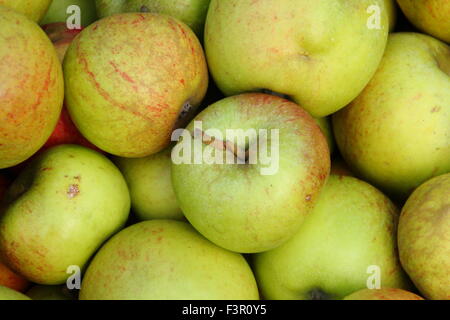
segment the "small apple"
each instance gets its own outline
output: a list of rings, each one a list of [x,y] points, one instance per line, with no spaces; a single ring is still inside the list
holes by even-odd
[[[34,285],[31,289],[27,291],[26,295],[33,300],[75,300],[71,293],[65,285],[61,286],[56,286]]]
[[[417,28],[426,33],[450,44],[450,1],[446,0],[397,0],[399,6],[410,22],[414,24]]]
[[[333,127],[337,144],[345,160],[356,174],[396,198],[404,199],[419,185],[430,178],[450,171],[450,47],[440,41],[426,35],[414,33],[394,33],[390,35],[385,55],[377,72],[363,92],[347,107],[333,115]]]
[[[4,286],[0,285],[0,301],[3,300],[31,300],[30,298],[23,294],[19,292]]]
[[[196,232],[188,223],[171,220],[152,220],[135,224],[123,230],[109,240],[99,251],[90,264],[83,279],[80,294],[80,300],[204,300],[249,300],[258,299],[259,295],[255,279],[248,264],[242,255],[228,251],[216,246]]]
[[[59,60],[62,63],[66,52],[70,44],[78,33],[80,33],[82,29],[74,29],[72,30],[67,28],[65,23],[58,22],[54,23],[43,25],[42,28],[46,33],[52,42],[57,52]]]
[[[81,270],[91,256],[103,242],[122,227],[127,219],[130,205],[129,195],[125,180],[118,169],[104,156],[90,149],[75,145],[63,145],[52,148],[41,154],[26,167],[10,186],[5,196],[0,219],[0,256],[11,268],[35,283],[51,285],[64,283],[68,276],[67,270],[69,266],[78,266]]]
[[[60,22],[66,24],[68,18],[75,14],[71,10],[67,12],[69,7],[75,5],[80,8],[80,17],[81,27],[86,27],[97,19],[97,15],[95,5],[95,1],[91,0],[53,0],[46,14],[40,22],[41,25],[50,24]]]
[[[415,294],[405,290],[394,288],[369,289],[368,289],[362,289],[347,296],[342,300],[424,300],[423,298]]]
[[[165,0],[96,0],[95,2],[98,14],[102,18],[116,13],[133,12],[150,12],[170,15],[180,20],[185,23],[201,38],[203,32],[207,11],[209,6],[210,0],[173,0],[169,1]]]
[[[385,49],[389,26],[388,16],[384,0],[349,0],[345,1],[323,0],[318,1],[304,0],[267,0],[263,1],[237,0],[212,0],[208,11],[205,29],[205,48],[210,71],[218,86],[227,96],[243,92],[268,90],[288,96],[315,117],[324,117],[346,106],[361,92],[376,71]]]
[[[62,107],[64,92],[64,86],[61,66],[51,42],[39,26],[22,15],[0,5],[0,81],[1,85],[0,94],[1,107],[0,112],[0,169],[13,166],[32,156],[46,141],[55,127]]]
[[[450,172],[429,180],[417,188],[408,199],[401,212],[398,230],[398,242],[401,264],[420,292],[427,298],[441,300],[450,300],[450,239],[449,235],[450,225]]]
[[[184,216],[179,206],[172,186],[171,177],[171,148],[167,148],[160,152],[143,158],[114,158],[114,162],[122,172],[128,185],[130,192],[132,210],[137,216],[139,220],[162,219],[171,219],[184,220]]]
[[[410,284],[400,265],[396,244],[396,229],[398,218],[397,209],[389,199],[374,187],[354,177],[331,175],[321,192],[313,211],[309,214],[294,237],[280,247],[254,256],[253,267],[262,296],[267,299],[297,299],[306,300],[341,299],[358,290],[371,286],[409,288]]]
[[[18,12],[24,15],[29,19],[35,22],[39,22],[43,18],[49,7],[52,1],[53,0],[0,0],[0,6],[4,6],[13,9]],[[56,2],[61,0],[55,0]]]
[[[187,132],[172,150],[172,182],[180,206],[187,219],[201,234],[214,243],[229,250],[244,253],[259,252],[275,248],[294,235],[314,205],[315,200],[329,173],[330,167],[330,156],[327,142],[315,120],[305,111],[296,104],[285,99],[272,95],[256,93],[228,97],[213,104],[200,113],[187,127]],[[183,154],[192,148],[192,158]],[[185,161],[176,160],[181,154]],[[200,123],[202,128],[196,127]]]
[[[110,16],[95,22],[81,31],[69,47],[64,60],[64,71],[66,90],[66,105],[74,123],[84,137],[102,150],[121,157],[144,157],[160,151],[169,145],[172,130],[180,125],[196,108],[204,97],[208,82],[207,67],[202,48],[194,33],[183,23],[172,17],[149,13],[126,13]]]

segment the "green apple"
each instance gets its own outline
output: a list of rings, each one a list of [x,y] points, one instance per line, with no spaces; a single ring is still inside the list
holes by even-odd
[[[412,24],[422,31],[448,43],[450,43],[450,1],[446,0],[397,0],[398,3],[403,12]]]
[[[39,22],[43,18],[47,11],[52,1],[53,0],[0,0],[0,6],[4,6],[13,9],[18,12],[25,15],[26,17],[35,22]],[[3,29],[3,23],[2,26]],[[57,1],[59,0],[54,0]]]
[[[137,215],[139,220],[162,219],[172,219],[183,220],[184,216],[180,209],[172,186],[171,177],[171,148],[167,148],[159,153],[142,158],[115,158],[114,161],[121,171],[127,182],[130,191],[132,211]]]
[[[26,167],[8,189],[0,218],[0,256],[11,268],[35,283],[48,285],[63,284],[69,276],[68,266],[78,266],[81,270],[88,260],[103,242],[122,227],[127,220],[130,204],[129,194],[125,180],[118,169],[104,156],[97,152],[87,148],[75,145],[62,145],[50,149],[38,156],[30,165]]]
[[[240,0],[211,0],[205,27],[205,49],[211,73],[220,89],[227,95],[251,91],[268,90],[287,95],[315,117],[326,116],[344,107],[360,93],[373,75],[382,57],[386,45],[389,22],[384,0],[349,0],[345,1],[325,0],[270,0],[262,1]]]
[[[213,244],[199,234],[188,224],[184,222],[171,220],[151,220],[132,225],[120,232],[107,242],[95,256],[88,268],[82,283],[80,294],[80,300],[187,300],[203,300],[207,299],[220,300],[236,300],[259,299],[258,290],[252,271],[242,255],[225,250]]]
[[[80,17],[81,27],[86,27],[97,19],[97,15],[95,6],[95,2],[92,0],[53,0],[46,14],[40,22],[41,26],[42,25],[59,22],[66,22],[68,18],[74,14],[71,10],[67,13],[69,6],[75,5],[80,8]]]
[[[95,22],[81,31],[71,44],[64,59],[64,71],[66,94],[66,104],[73,121],[84,137],[104,151],[122,157],[144,157],[160,151],[169,145],[172,131],[182,123],[196,108],[204,97],[208,83],[208,72],[202,48],[194,33],[183,23],[172,17],[149,13],[126,13],[110,16]]]
[[[178,144],[172,149],[172,181],[179,204],[188,221],[203,235],[214,243],[229,250],[244,253],[251,253],[265,251],[280,245],[294,235],[313,206],[314,202],[329,173],[330,167],[330,158],[327,142],[319,127],[311,116],[296,104],[280,97],[257,93],[251,93],[226,98],[215,103],[204,110],[190,123]],[[264,160],[265,154],[270,155],[269,159]],[[193,150],[189,156],[189,147]]]
[[[311,214],[306,218],[296,235],[286,243],[273,250],[257,254],[253,258],[253,267],[262,296],[267,299],[340,299],[360,289],[366,288],[370,285],[385,287],[408,288],[409,283],[400,265],[396,245],[396,229],[398,218],[398,211],[392,202],[378,190],[370,185],[353,177],[330,175]]]
[[[13,166],[22,162],[33,155],[46,141],[52,132],[57,122],[62,107],[64,92],[64,86],[61,66],[52,43],[39,26],[22,15],[0,5],[0,104],[0,169]]]
[[[333,115],[333,126],[337,144],[344,158],[354,172],[393,196],[404,199],[416,187],[430,178],[450,171],[450,47],[443,43],[428,36],[415,33],[392,33],[390,37],[385,56],[377,72],[360,96],[347,107]]]
[[[398,236],[398,242],[401,264],[421,293],[428,299],[450,300],[450,240],[449,236],[450,224],[450,172],[441,176],[435,177],[418,187],[408,199],[402,210],[399,223]]]
[[[26,295],[33,300],[74,300],[74,298],[69,291],[66,286],[52,286],[40,285],[36,285],[27,291]]]
[[[95,3],[99,17],[105,17],[113,14],[127,12],[148,12],[166,14],[174,17],[185,23],[200,37],[202,36],[207,12],[209,6],[210,0],[137,0],[95,0]]]
[[[0,300],[31,300],[30,298],[23,294],[19,292],[4,286],[0,285]]]
[[[415,294],[405,290],[394,288],[369,289],[368,289],[362,289],[349,295],[344,298],[344,300],[424,300],[423,298]]]

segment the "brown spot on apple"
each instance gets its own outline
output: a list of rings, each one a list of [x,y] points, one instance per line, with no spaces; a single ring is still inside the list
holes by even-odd
[[[73,198],[77,196],[80,192],[79,187],[77,184],[71,184],[68,189],[67,194],[68,198],[72,199]]]

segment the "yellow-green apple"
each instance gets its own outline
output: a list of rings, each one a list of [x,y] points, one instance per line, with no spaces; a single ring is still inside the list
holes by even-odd
[[[354,172],[393,196],[403,199],[416,187],[430,178],[450,171],[450,47],[443,43],[429,36],[415,33],[392,33],[390,37],[384,58],[377,72],[363,92],[347,107],[333,115],[333,127],[337,144],[344,158]]]
[[[64,88],[61,65],[51,42],[39,26],[22,15],[0,5],[0,104],[0,168],[10,167],[22,162],[33,155],[47,140],[55,126],[59,116],[63,102]]]
[[[402,210],[399,223],[398,242],[401,264],[419,290],[427,299],[450,300],[450,184],[450,172],[429,180],[417,188],[408,199]]]
[[[4,286],[0,285],[0,300],[31,300],[30,298],[20,292],[17,291]]]
[[[402,289],[392,288],[369,289],[365,288],[367,289],[362,289],[347,296],[342,300],[424,300],[423,298],[411,292]]]
[[[0,0],[0,6],[4,6],[13,9],[18,12],[25,15],[26,17],[35,22],[39,22],[43,18],[49,7],[52,1],[53,0]],[[55,0],[58,1],[60,0]]]
[[[139,220],[162,219],[171,219],[184,220],[184,216],[179,206],[172,186],[171,177],[171,148],[167,148],[160,152],[143,158],[121,158],[117,157],[113,160],[124,176],[129,188],[131,200],[131,206],[133,211]]]
[[[52,285],[64,283],[70,274],[66,273],[71,266],[78,266],[81,270],[91,256],[103,242],[122,227],[127,220],[130,204],[129,194],[125,180],[118,169],[104,156],[90,149],[75,145],[62,145],[50,149],[41,154],[28,165],[9,187],[2,206],[0,221],[0,256],[11,268],[35,283]]]
[[[90,264],[87,270],[81,286],[80,300],[179,300],[203,300],[208,299],[223,300],[234,299],[243,300],[258,299],[259,295],[254,276],[246,260],[242,255],[225,250],[215,245],[203,237],[186,222],[170,220],[153,220],[137,223],[123,230],[111,238],[99,251]]]
[[[307,217],[295,236],[278,248],[254,255],[253,268],[262,296],[267,299],[341,299],[358,290],[369,287],[386,287],[407,288],[410,284],[400,266],[396,243],[396,230],[398,218],[398,211],[391,201],[377,189],[367,183],[352,177],[331,175],[322,191],[313,210]]]
[[[323,0],[269,0],[263,1],[241,0],[232,0],[226,1],[212,0],[208,11],[205,29],[205,47],[209,68],[219,88],[228,96],[242,92],[268,90],[287,95],[315,117],[327,116],[345,106],[359,94],[373,75],[382,57],[386,45],[389,22],[384,0],[351,0],[345,1]]]
[[[226,98],[211,105],[194,118],[183,133],[179,142],[172,150],[172,182],[180,206],[187,219],[200,233],[214,243],[229,250],[244,253],[262,252],[278,246],[294,235],[313,206],[314,202],[329,173],[330,167],[330,156],[326,139],[313,118],[297,104],[276,96],[258,93],[249,93]]]
[[[84,137],[102,150],[121,157],[144,157],[157,152],[169,145],[172,130],[183,123],[184,117],[188,117],[198,106],[205,94],[208,82],[208,73],[202,48],[194,33],[183,23],[172,17],[149,13],[124,13],[110,16],[95,22],[81,31],[71,44],[64,60],[64,70],[66,94],[66,105],[73,121]]]
[[[422,31],[448,43],[450,43],[450,1],[446,0],[397,0],[400,7],[403,12],[412,24]]]
[[[169,1],[165,0],[95,0],[98,15],[102,18],[113,14],[127,12],[150,12],[170,15],[180,20],[185,23],[200,37],[202,36],[207,12],[210,0],[173,0]]]
[[[42,20],[40,22],[41,26],[42,25],[60,22],[66,23],[68,18],[69,18],[74,14],[80,14],[80,21],[81,27],[86,27],[97,19],[97,15],[95,6],[95,2],[92,0],[54,0],[51,4]],[[79,6],[80,11],[71,10],[73,5]]]
[[[65,285],[63,286],[59,285],[57,286],[35,285],[26,292],[26,295],[33,300],[74,300],[74,296],[72,294]]]

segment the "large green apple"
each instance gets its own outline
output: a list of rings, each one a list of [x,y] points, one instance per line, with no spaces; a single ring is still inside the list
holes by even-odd
[[[99,17],[105,17],[113,14],[127,12],[148,12],[166,14],[174,17],[185,23],[200,37],[202,36],[207,12],[209,6],[210,0],[137,0],[95,0],[96,7]]]
[[[450,173],[448,173],[431,179],[417,188],[407,201],[402,210],[399,223],[398,236],[398,243],[401,263],[404,268],[416,286],[423,295],[430,299],[450,300],[450,192]]]
[[[219,88],[227,95],[251,91],[268,90],[287,95],[315,117],[322,117],[330,114],[345,106],[359,94],[373,75],[382,57],[386,45],[388,30],[388,15],[383,0],[349,0],[345,1],[325,0],[267,0],[263,1],[241,0],[212,0],[209,8],[205,29],[205,48],[210,70]]]
[[[346,161],[355,172],[383,190],[399,198],[404,198],[416,187],[430,178],[450,171],[450,47],[439,41],[425,35],[414,33],[393,33],[390,37],[385,56],[376,74],[358,98],[347,107],[333,115],[333,126],[338,147]]]
[[[172,186],[171,177],[171,148],[167,148],[159,153],[142,158],[115,158],[114,161],[121,171],[127,182],[130,192],[132,209],[140,220],[161,219],[184,219],[184,216],[180,209]]]
[[[0,218],[0,256],[13,269],[35,283],[52,285],[64,283],[69,276],[66,272],[69,266],[77,266],[81,269],[92,255],[105,240],[121,228],[127,219],[130,205],[129,195],[126,183],[119,170],[104,156],[90,149],[75,145],[62,145],[50,149],[40,155],[24,170],[8,189]]]
[[[374,187],[353,177],[330,175],[311,214],[307,217],[295,236],[286,243],[275,249],[254,256],[254,270],[262,296],[267,299],[340,299],[360,289],[366,288],[369,283],[377,286],[377,276],[381,287],[407,288],[409,284],[400,266],[396,245],[396,230],[398,218],[397,210],[390,200]]]
[[[50,135],[56,124],[60,113],[63,101],[63,79],[61,67],[53,45],[39,26],[22,15],[4,7],[0,6],[0,135],[0,168],[10,167],[22,162],[31,156],[43,145]]]
[[[245,253],[261,252],[278,246],[294,235],[313,206],[316,198],[329,173],[330,167],[330,156],[326,140],[315,120],[305,111],[296,104],[285,99],[271,95],[256,93],[228,97],[208,107],[191,122],[179,143],[172,150],[172,181],[179,204],[188,221],[203,235],[216,244],[229,250]],[[271,158],[264,162],[265,149]],[[193,151],[189,156],[189,147]],[[230,154],[233,161],[228,161]],[[237,138],[230,135],[235,134]]]
[[[30,298],[23,294],[19,292],[4,286],[0,285],[0,300],[31,300]]]
[[[362,289],[349,295],[344,298],[344,300],[424,300],[423,298],[411,292],[405,290],[394,288],[369,289],[368,289]]]
[[[169,145],[172,130],[194,111],[204,97],[208,82],[208,72],[202,48],[194,33],[183,23],[172,17],[149,13],[127,13],[110,16],[95,22],[81,31],[71,44],[64,59],[64,71],[66,90],[66,104],[72,119],[79,130],[88,140],[104,151],[123,157],[144,157],[157,152]]]
[[[80,300],[156,300],[177,299],[190,300],[205,299],[226,300],[231,299],[236,300],[258,299],[258,289],[252,272],[244,257],[216,246],[199,234],[188,223],[171,220],[151,220],[132,225],[116,235],[103,246],[94,258],[88,268],[82,283],[80,294]]]
[[[52,1],[53,0],[0,0],[0,6],[4,6],[13,9],[18,12],[25,15],[26,17],[35,22],[39,22],[43,18],[47,11]],[[60,1],[56,0],[54,1]],[[2,26],[3,29],[3,23]]]
[[[97,19],[97,15],[95,6],[95,2],[92,0],[53,0],[46,14],[40,22],[41,26],[42,25],[59,22],[66,22],[69,17],[75,13],[71,12],[73,11],[67,12],[68,8],[72,5],[77,5],[80,9],[80,17],[81,27],[86,27]]]
[[[450,1],[446,0],[396,0],[404,13],[410,21],[412,23],[420,30],[444,41],[450,44]]]

